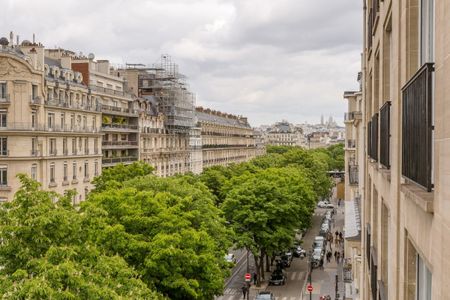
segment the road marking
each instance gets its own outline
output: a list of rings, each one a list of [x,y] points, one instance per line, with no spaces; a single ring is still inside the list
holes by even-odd
[[[294,297],[291,297],[290,300],[296,300],[298,298]]]
[[[298,275],[298,280],[301,280],[302,279],[304,274],[306,273],[304,272],[299,272]]]
[[[295,275],[298,274],[296,272],[292,272],[291,276],[291,280],[294,280],[295,279]]]
[[[228,288],[224,291],[224,295],[232,295],[239,294],[240,292],[240,290],[238,289]]]

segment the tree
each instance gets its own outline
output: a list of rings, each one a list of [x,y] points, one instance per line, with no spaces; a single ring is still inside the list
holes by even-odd
[[[284,250],[293,244],[294,232],[310,219],[315,206],[315,199],[312,185],[305,170],[289,167],[291,168],[272,168],[260,170],[255,173],[246,173],[231,180],[233,188],[228,192],[225,200],[221,207],[236,234],[235,239],[237,247],[245,248],[252,252],[254,258],[259,280],[263,274],[263,259],[265,255],[272,255],[278,251]]]
[[[119,254],[141,274],[143,280],[148,286],[152,286],[172,299],[210,299],[223,291],[224,277],[229,274],[223,257],[230,246],[230,232],[226,227],[220,211],[214,204],[213,197],[205,185],[189,176],[183,177],[159,178],[149,175],[124,182],[121,189],[108,189],[90,196],[90,200],[82,204],[82,213],[90,216],[88,220],[98,220],[93,222],[103,228],[96,237],[96,243],[110,254]]]
[[[68,193],[62,196],[55,193],[39,190],[40,184],[23,175],[19,175],[22,185],[16,194],[12,202],[0,205],[0,267],[0,293],[6,299],[117,299],[135,297],[140,298],[159,299],[163,298],[149,289],[140,279],[137,274],[121,257],[114,255],[108,256],[91,242],[84,233],[92,229],[82,227],[83,217],[70,204],[73,192]]]
[[[93,183],[95,186],[95,188],[92,193],[104,191],[108,188],[112,189],[116,188],[120,188],[125,181],[138,177],[148,175],[153,173],[153,167],[148,164],[141,161],[137,161],[130,165],[119,164],[113,167],[104,169],[102,170],[102,174],[94,178]]]

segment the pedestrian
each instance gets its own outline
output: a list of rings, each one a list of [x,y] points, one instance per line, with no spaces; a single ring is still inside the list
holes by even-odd
[[[337,261],[337,252],[335,249],[334,254],[335,261]]]
[[[319,265],[320,269],[323,270],[324,268],[324,263],[323,256],[320,260]]]
[[[257,277],[258,279],[257,275],[258,276],[256,272],[254,272],[253,275],[253,281],[255,286],[257,283]]]
[[[326,256],[327,260],[327,263],[330,263],[330,260],[332,255],[331,251],[328,251]]]
[[[337,263],[339,264],[341,256],[340,252],[337,252]]]
[[[340,239],[343,239],[343,233],[341,232],[339,232],[339,235]]]
[[[245,283],[242,287],[243,296],[243,300],[244,298],[245,300],[248,293],[248,288],[246,284]]]

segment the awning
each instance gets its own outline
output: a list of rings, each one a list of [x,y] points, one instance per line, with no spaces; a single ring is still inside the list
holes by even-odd
[[[344,201],[345,205],[345,218],[344,233],[345,239],[351,239],[351,240],[355,239],[355,240],[360,238],[361,224],[359,206],[359,199]]]

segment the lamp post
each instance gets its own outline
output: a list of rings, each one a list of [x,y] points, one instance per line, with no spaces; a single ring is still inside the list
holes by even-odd
[[[310,253],[307,258],[308,270],[308,277],[309,285],[312,285],[312,269],[313,271],[312,264],[312,253]],[[310,291],[309,294],[309,299],[312,300],[312,291]]]

